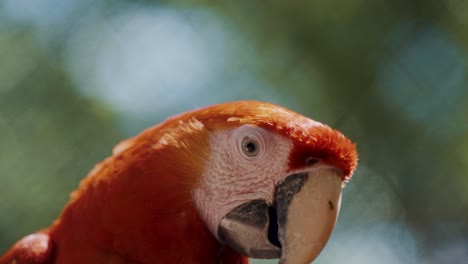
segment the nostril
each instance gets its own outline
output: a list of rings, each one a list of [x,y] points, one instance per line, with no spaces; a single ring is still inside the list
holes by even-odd
[[[310,157],[306,159],[306,165],[309,166],[315,165],[315,164],[319,162],[319,159],[318,158],[314,158]]]

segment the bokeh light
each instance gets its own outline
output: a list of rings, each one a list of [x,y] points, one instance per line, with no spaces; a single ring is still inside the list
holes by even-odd
[[[406,118],[426,126],[429,131],[439,136],[449,136],[453,133],[458,133],[462,132],[459,127],[456,113],[464,91],[466,69],[464,65],[462,53],[456,45],[444,33],[430,25],[424,26],[416,29],[411,23],[404,23],[389,35],[387,45],[395,48],[383,62],[379,68],[379,81],[378,85],[381,90],[379,94],[383,103],[393,111],[401,111],[401,117]]]

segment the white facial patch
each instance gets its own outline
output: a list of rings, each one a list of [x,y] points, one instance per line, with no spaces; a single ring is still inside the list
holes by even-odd
[[[272,205],[274,197],[275,186],[287,176],[288,170],[288,158],[293,146],[289,139],[255,126],[245,125],[240,127],[216,133],[210,138],[210,156],[201,185],[194,193],[196,203],[201,216],[213,234],[217,237],[217,227],[222,217],[241,204],[257,199],[261,199]],[[247,145],[251,142],[255,145]],[[252,148],[255,152],[249,152]]]

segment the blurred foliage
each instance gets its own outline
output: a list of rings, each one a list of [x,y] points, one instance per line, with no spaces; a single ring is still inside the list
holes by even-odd
[[[118,141],[164,119],[169,115],[204,105],[247,98],[275,102],[341,130],[358,144],[360,166],[354,178],[345,189],[342,210],[335,233],[316,263],[460,263],[468,258],[468,97],[467,83],[468,3],[464,1],[365,1],[258,1],[103,1],[51,0],[35,2],[24,0],[5,0],[0,7],[0,253],[20,237],[48,225],[56,218],[71,192],[94,164],[106,157]]]
[[[2,75],[2,88],[0,92],[0,176],[0,194],[0,242],[2,251],[20,234],[49,225],[52,219],[57,216],[63,206],[68,199],[68,192],[76,187],[82,176],[86,174],[92,164],[109,153],[108,147],[122,137],[112,120],[111,114],[97,103],[81,98],[74,93],[66,76],[58,64],[34,45],[34,41],[26,30],[20,30],[0,41],[1,50],[0,71]]]

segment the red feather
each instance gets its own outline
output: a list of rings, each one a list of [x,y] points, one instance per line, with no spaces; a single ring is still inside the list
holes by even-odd
[[[293,153],[290,157],[290,169],[294,170],[306,166],[306,160],[311,157],[318,158],[343,170],[345,174],[343,180],[349,180],[357,165],[357,156],[354,144],[337,131],[276,105],[252,101],[242,101],[216,105],[175,116],[118,145],[114,150],[114,155],[96,166],[76,190],[60,216],[49,229],[42,233],[47,241],[47,247],[36,250],[23,239],[13,246],[0,260],[0,264],[15,263],[155,263],[248,263],[247,257],[241,256],[229,248],[220,244],[208,230],[198,215],[192,197],[192,192],[196,187],[203,172],[204,161],[210,153],[208,139],[211,132],[247,124],[261,126],[291,139],[294,144]]]

